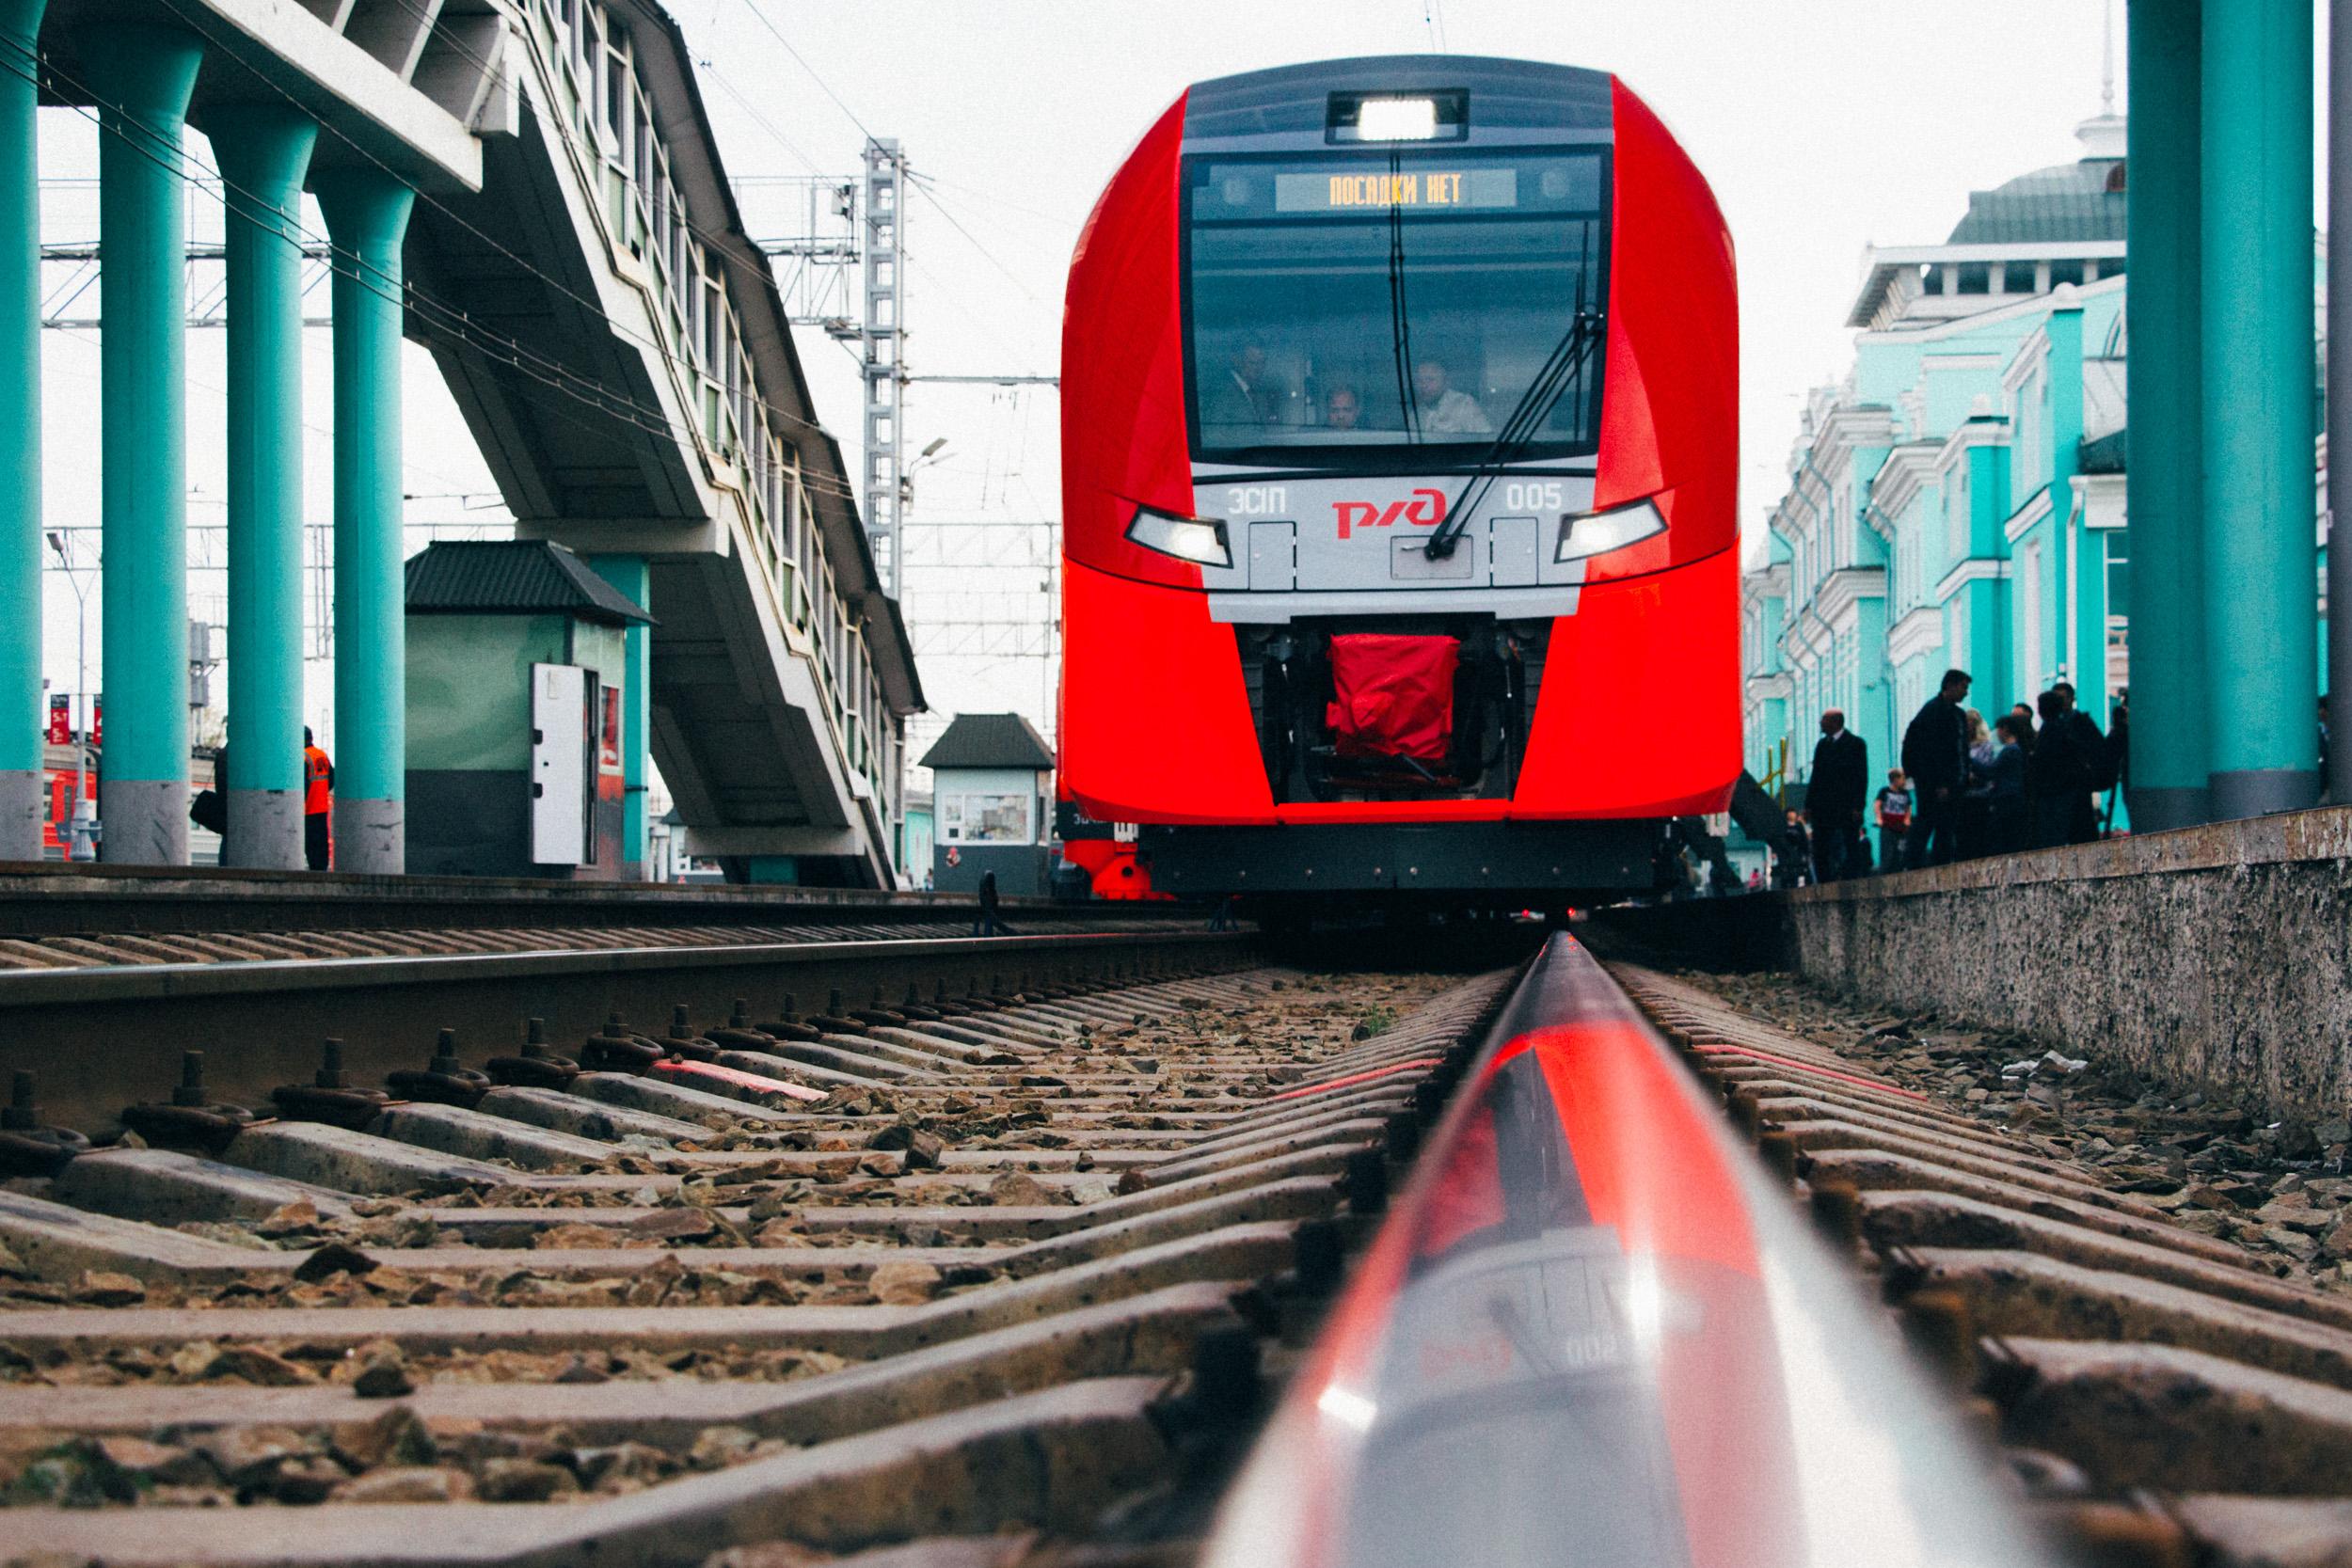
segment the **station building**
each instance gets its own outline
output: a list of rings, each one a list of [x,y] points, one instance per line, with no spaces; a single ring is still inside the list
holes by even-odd
[[[1901,731],[1952,666],[1975,675],[1970,702],[1988,721],[2065,678],[2103,729],[2129,678],[2130,538],[2125,505],[2127,365],[2124,119],[2104,115],[2078,127],[2083,156],[1971,195],[1967,214],[1942,245],[1870,248],[1847,324],[1857,329],[1853,364],[1841,382],[1811,392],[1760,557],[1742,577],[1744,712],[1749,770],[1770,789],[1804,783],[1822,711],[1836,707],[1868,746],[1874,790],[1899,759]]]

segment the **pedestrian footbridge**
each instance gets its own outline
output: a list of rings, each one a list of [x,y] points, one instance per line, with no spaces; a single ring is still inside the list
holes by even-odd
[[[39,858],[40,500],[36,100],[82,105],[101,118],[104,517],[105,858],[142,864],[186,860],[183,284],[180,255],[188,180],[218,170],[229,196],[230,834],[239,864],[299,866],[300,574],[300,192],[317,196],[334,257],[337,858],[346,869],[400,871],[405,838],[398,337],[431,348],[524,534],[567,545],[655,617],[629,637],[626,860],[644,858],[645,758],[654,757],[677,801],[689,847],[754,879],[879,886],[891,880],[904,717],[922,704],[904,624],[876,572],[837,445],[818,423],[772,277],[740,222],[675,23],[638,0],[0,0],[0,198],[12,221],[0,224],[0,471],[13,488],[0,559],[0,858]]]

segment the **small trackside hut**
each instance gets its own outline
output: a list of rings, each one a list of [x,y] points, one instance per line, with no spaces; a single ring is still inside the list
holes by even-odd
[[[406,563],[406,868],[416,874],[552,877],[615,881],[642,874],[622,862],[625,641],[627,630],[653,619],[563,546],[522,542],[437,542]]]
[[[1049,847],[1052,752],[1039,733],[1019,714],[959,714],[919,763],[934,775],[934,879],[937,891],[971,893],[978,889],[983,874],[993,870],[999,892],[1007,895],[1046,894],[1054,858]]]

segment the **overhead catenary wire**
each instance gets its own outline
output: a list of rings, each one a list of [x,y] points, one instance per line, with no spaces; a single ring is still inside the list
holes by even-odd
[[[447,304],[408,277],[394,283],[389,277],[294,221],[291,236],[325,248],[330,271],[350,278],[382,299],[412,309],[417,325],[449,342],[471,351],[577,403],[664,440],[676,440],[680,427],[659,406],[641,403],[476,320],[461,307]],[[69,105],[147,158],[201,190],[203,180],[216,181],[224,189],[262,206],[261,198],[179,148],[166,153],[142,146],[139,138],[126,135],[81,104]],[[590,435],[602,434],[595,426],[519,387],[514,389],[526,401]],[[847,485],[803,469],[803,488],[854,502],[855,495]],[[121,112],[120,107],[46,61],[53,79],[89,98],[96,107]],[[790,419],[789,413],[755,397],[754,404]],[[29,74],[2,60],[0,67],[22,76]],[[821,436],[826,433],[812,421],[798,420]]]
[[[670,358],[667,345],[612,317],[600,301],[565,282],[485,230],[430,191],[417,190],[415,198],[520,269],[584,309],[618,336]],[[690,231],[762,274],[766,263],[755,249],[741,249],[732,235],[715,235],[681,216]],[[409,182],[376,154],[330,123],[322,123],[321,129],[363,160],[405,185]],[[764,397],[754,396],[751,403],[778,419],[831,440],[831,434],[822,425]],[[221,39],[173,0],[162,0],[163,5],[196,33],[233,58]],[[251,67],[246,68],[254,78],[295,108],[302,106],[290,93]],[[43,56],[57,80],[70,80]],[[76,89],[87,94],[87,87],[75,83]]]
[[[834,104],[870,143],[881,139],[859,115],[767,15],[756,0],[744,0],[750,13],[813,81],[823,95]],[[1044,303],[1023,278],[957,217],[925,178],[909,171],[908,182],[975,249],[1034,303]]]
[[[325,247],[330,270],[349,278],[388,303],[415,308],[419,325],[599,412],[667,440],[676,439],[677,428],[662,410],[616,393],[511,337],[482,325],[460,308],[443,303],[407,278],[395,285],[386,274],[294,221],[288,226],[293,237]],[[260,207],[269,205],[262,198],[176,146],[163,151],[143,144],[150,138],[130,135],[81,104],[69,105],[139,154],[199,190],[206,179]],[[51,79],[88,98],[97,108],[125,115],[123,108],[57,68],[53,58],[42,57]],[[854,500],[847,487],[803,473],[803,485]],[[0,57],[0,69],[32,81],[39,77]],[[575,427],[595,435],[598,432],[576,416],[567,416]],[[550,404],[525,396],[535,406],[554,411]]]

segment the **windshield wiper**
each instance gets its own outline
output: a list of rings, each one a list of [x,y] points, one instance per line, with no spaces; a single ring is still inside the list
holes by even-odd
[[[1415,443],[1422,439],[1416,395],[1410,377],[1410,333],[1404,271],[1404,229],[1401,207],[1401,155],[1392,150],[1390,156],[1390,202],[1388,271],[1391,294],[1393,358],[1400,407],[1407,435]]]
[[[1445,515],[1425,545],[1428,559],[1443,560],[1453,555],[1474,512],[1501,471],[1529,447],[1572,380],[1581,384],[1583,367],[1600,342],[1602,319],[1598,311],[1579,308],[1569,328],[1548,356],[1477,467],[1450,502]]]

